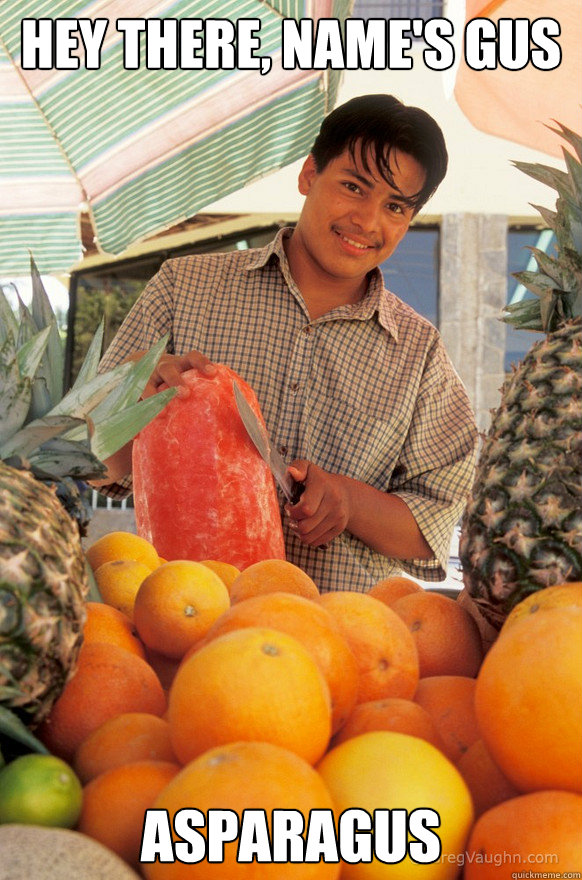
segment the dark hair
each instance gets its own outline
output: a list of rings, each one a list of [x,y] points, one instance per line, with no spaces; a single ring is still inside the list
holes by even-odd
[[[426,179],[422,189],[411,198],[410,203],[417,212],[436,190],[446,174],[448,156],[442,131],[434,119],[422,109],[404,104],[393,96],[385,94],[373,94],[354,98],[336,108],[324,120],[311,151],[318,171],[322,171],[329,162],[348,149],[355,160],[356,147],[360,153],[359,157],[366,171],[370,171],[366,158],[371,155],[383,178],[390,184],[394,184],[390,161],[391,151],[397,149],[412,156],[422,165],[426,173]]]

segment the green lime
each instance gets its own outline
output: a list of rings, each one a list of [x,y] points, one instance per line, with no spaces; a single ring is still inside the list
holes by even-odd
[[[72,828],[78,820],[82,803],[82,785],[70,766],[60,759],[51,755],[27,754],[15,759],[0,770],[0,824],[12,823]]]

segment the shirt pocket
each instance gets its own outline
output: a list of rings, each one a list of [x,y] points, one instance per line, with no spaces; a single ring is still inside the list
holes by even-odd
[[[409,421],[406,413],[396,410],[387,414],[375,412],[358,407],[343,399],[324,397],[310,401],[304,409],[301,442],[302,450],[301,455],[326,470],[354,478],[385,491],[389,489],[391,475],[398,462],[401,450],[408,431]]]

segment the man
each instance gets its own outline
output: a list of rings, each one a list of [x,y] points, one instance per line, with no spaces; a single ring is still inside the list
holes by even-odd
[[[402,569],[424,580],[444,579],[451,535],[471,486],[477,432],[467,395],[446,354],[436,328],[384,288],[378,265],[391,256],[417,213],[443,179],[448,161],[442,133],[431,116],[388,95],[368,95],[346,102],[327,117],[299,176],[299,190],[306,198],[296,228],[281,230],[270,245],[261,249],[180,258],[167,261],[134,306],[104,358],[103,367],[140,355],[165,332],[171,331],[169,349],[149,381],[148,394],[161,384],[180,385],[182,371],[194,368],[211,377],[216,361],[227,364],[251,384],[258,398],[271,438],[291,467],[292,476],[307,486],[296,506],[281,503],[287,558],[308,572],[322,591],[333,589],[366,590],[377,581]],[[108,483],[121,480],[121,489],[109,485],[110,494],[129,491],[130,450],[128,446],[110,460]]]

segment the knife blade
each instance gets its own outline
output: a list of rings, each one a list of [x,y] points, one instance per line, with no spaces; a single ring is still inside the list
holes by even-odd
[[[294,480],[287,471],[287,465],[277,450],[273,448],[266,430],[252,409],[235,379],[233,381],[234,395],[238,411],[244,426],[249,436],[262,458],[268,465],[287,500],[292,504],[296,504],[305,488],[305,484]]]

